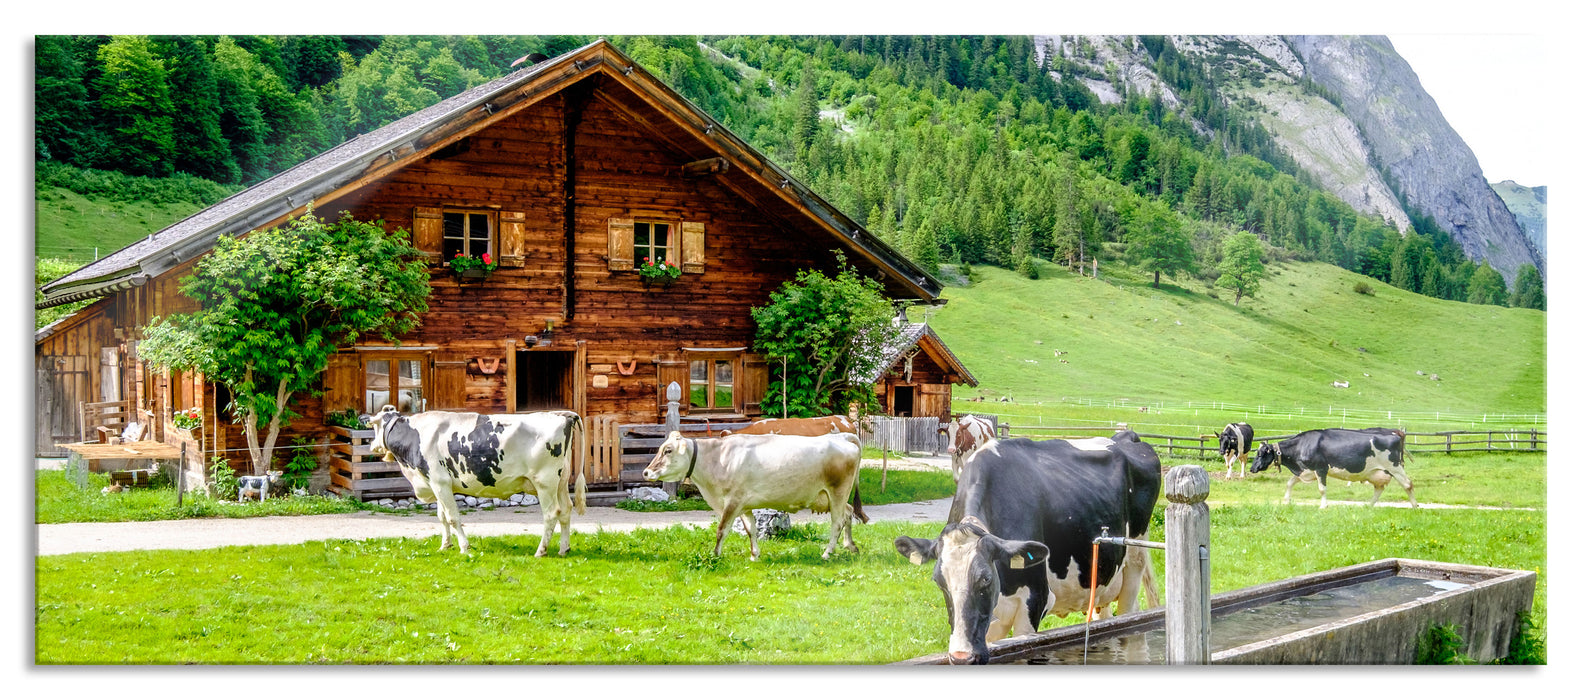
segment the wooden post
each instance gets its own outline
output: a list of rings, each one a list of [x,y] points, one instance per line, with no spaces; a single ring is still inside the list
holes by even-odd
[[[1166,663],[1173,665],[1206,665],[1210,663],[1210,650],[1207,642],[1210,620],[1206,603],[1209,587],[1207,554],[1210,541],[1209,512],[1205,502],[1209,491],[1209,480],[1203,468],[1197,465],[1180,465],[1166,472],[1166,496],[1169,502],[1165,512],[1166,574]]]
[[[184,490],[186,465],[187,445],[183,440],[180,447],[180,455],[177,467],[177,507],[182,506]]]
[[[1452,435],[1448,431],[1445,435],[1446,446],[1445,447],[1446,455],[1451,454],[1451,445]]]
[[[671,431],[679,431],[680,427],[679,410],[679,400],[681,396],[681,388],[678,382],[673,381],[666,387],[667,408],[665,420],[665,430],[667,438]],[[677,482],[662,482],[662,489],[674,499],[679,489]]]
[[[881,458],[882,462],[881,475],[880,492],[883,493],[886,487],[888,456],[888,436],[886,432],[881,439]]]

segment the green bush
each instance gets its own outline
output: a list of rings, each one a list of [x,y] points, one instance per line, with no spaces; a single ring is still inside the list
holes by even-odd
[[[1414,665],[1461,665],[1475,662],[1462,655],[1463,640],[1458,633],[1456,626],[1447,624],[1429,628],[1419,637]]]
[[[1531,613],[1523,611],[1519,614],[1517,628],[1513,636],[1507,656],[1494,662],[1503,665],[1547,665],[1546,638],[1534,624]]]
[[[86,169],[49,161],[40,161],[35,164],[35,186],[40,190],[56,187],[83,195],[112,201],[166,203],[184,202],[212,205],[238,191],[239,187],[225,185],[183,173],[164,178],[157,178],[129,175],[114,171]]]
[[[305,446],[310,442],[306,439],[299,437],[294,439],[294,446],[292,450],[292,457],[283,468],[282,482],[290,489],[305,489],[309,486],[311,475],[317,470],[319,463],[311,448]]]
[[[235,473],[224,458],[214,457],[210,465],[211,494],[218,498],[234,498],[239,488],[240,482]]]
[[[1356,293],[1370,296],[1374,295],[1374,290],[1367,282],[1358,280],[1354,285],[1353,290]]]

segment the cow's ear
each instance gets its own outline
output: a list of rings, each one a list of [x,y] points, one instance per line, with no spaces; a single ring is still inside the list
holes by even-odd
[[[937,557],[937,541],[921,539],[903,536],[898,536],[894,542],[896,550],[903,556],[908,558],[912,563],[920,565]]]
[[[1011,569],[1029,568],[1042,564],[1048,559],[1049,549],[1042,543],[1024,540],[1005,540],[991,535],[982,539],[979,546],[982,551],[993,560],[1003,562]]]

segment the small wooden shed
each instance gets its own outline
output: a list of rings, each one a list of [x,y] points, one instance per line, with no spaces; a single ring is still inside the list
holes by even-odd
[[[875,383],[875,390],[882,410],[892,417],[936,417],[943,421],[949,419],[953,385],[962,384],[975,387],[979,383],[927,323],[901,323],[899,340],[887,348],[879,370],[862,381]]]

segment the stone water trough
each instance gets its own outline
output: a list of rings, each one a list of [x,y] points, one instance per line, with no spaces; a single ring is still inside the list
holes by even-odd
[[[1484,663],[1507,655],[1520,613],[1531,609],[1536,583],[1535,572],[1405,559],[1385,559],[1218,594],[1211,599],[1210,651],[1212,664],[1412,664],[1419,639],[1431,626],[1455,625],[1466,646],[1463,653]],[[1087,630],[1080,624],[1009,639],[990,645],[990,663],[1073,664],[1161,664],[1165,662],[1165,609],[1161,607],[1095,622]],[[904,665],[946,664],[944,653],[898,662]],[[1089,638],[1084,655],[1084,633]]]

